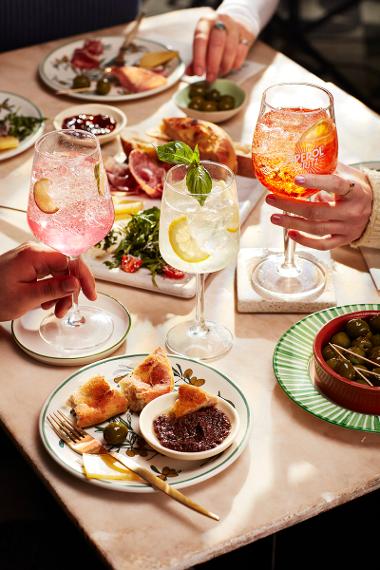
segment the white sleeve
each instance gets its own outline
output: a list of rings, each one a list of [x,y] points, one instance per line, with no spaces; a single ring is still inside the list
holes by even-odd
[[[279,0],[224,0],[217,10],[217,13],[226,14],[246,25],[256,37],[267,23],[273,14],[277,7]]]

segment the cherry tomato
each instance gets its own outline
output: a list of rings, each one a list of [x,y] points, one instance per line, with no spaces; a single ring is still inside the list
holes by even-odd
[[[139,258],[128,254],[127,255],[123,255],[121,261],[121,269],[126,272],[129,273],[133,273],[137,271],[141,266],[143,261]]]
[[[169,265],[165,265],[162,270],[165,277],[173,279],[182,279],[185,277],[185,273]]]

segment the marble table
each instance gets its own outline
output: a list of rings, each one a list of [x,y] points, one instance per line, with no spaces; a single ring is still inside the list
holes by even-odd
[[[232,328],[236,338],[232,351],[214,364],[238,383],[252,406],[254,418],[253,429],[248,448],[230,468],[207,482],[188,488],[187,493],[195,500],[210,507],[221,516],[220,524],[205,519],[160,495],[142,495],[111,492],[76,480],[52,461],[44,451],[37,432],[38,415],[45,398],[73,369],[45,366],[27,357],[11,341],[9,322],[0,325],[0,421],[56,498],[111,567],[118,570],[173,569],[185,568],[240,547],[380,487],[380,462],[379,437],[374,434],[348,431],[309,415],[287,398],[277,383],[272,370],[272,352],[281,334],[300,318],[293,314],[238,314],[235,309],[234,267],[230,267],[209,279],[206,294],[207,315]],[[128,307],[133,319],[132,330],[118,354],[149,351],[163,342],[166,330],[175,322],[188,317],[194,309],[192,300],[181,300],[99,281],[98,289],[115,296]],[[263,64],[263,71],[243,84],[249,95],[245,113],[237,115],[225,127],[235,140],[249,143],[258,111],[262,91],[267,85],[285,80],[320,81],[301,67],[258,41],[250,55],[252,59]],[[380,146],[380,118],[358,101],[334,86],[328,85],[335,95],[341,158],[348,162],[377,159]],[[37,63],[53,48],[59,45],[58,41],[0,55],[0,89],[24,94],[35,102],[49,119],[74,101],[57,97],[42,85],[36,74]],[[380,301],[360,252],[342,247],[334,252],[334,275],[338,304]],[[22,208],[26,206],[32,149],[19,156],[0,163],[0,203]],[[145,20],[142,32],[148,36],[169,38],[183,52],[188,51],[192,27],[202,10],[174,12]],[[242,247],[280,242],[280,231],[269,224],[269,209],[265,205],[254,210],[243,228]],[[0,210],[1,252],[31,237],[23,214]],[[119,105],[129,116],[129,124],[137,123],[164,106],[176,91],[178,85],[155,97]],[[114,28],[111,33],[118,33],[122,28]]]

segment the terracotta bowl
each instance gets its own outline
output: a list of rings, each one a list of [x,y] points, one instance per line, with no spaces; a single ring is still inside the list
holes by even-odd
[[[368,310],[349,313],[335,318],[330,321],[322,327],[315,337],[313,348],[316,376],[316,383],[319,389],[330,399],[345,408],[362,413],[380,415],[380,387],[373,387],[349,380],[337,373],[327,366],[322,354],[322,350],[336,332],[343,329],[346,322],[353,318],[360,318],[365,319],[380,313],[377,311],[372,311]]]

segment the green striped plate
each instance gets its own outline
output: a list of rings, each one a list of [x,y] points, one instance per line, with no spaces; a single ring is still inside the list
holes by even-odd
[[[357,304],[330,308],[311,314],[298,322],[286,331],[277,344],[274,352],[273,361],[274,372],[280,385],[285,392],[296,404],[317,417],[336,425],[349,429],[371,432],[380,433],[380,417],[351,411],[334,403],[325,396],[314,386],[311,369],[313,350],[313,342],[316,334],[323,325],[335,317],[355,311],[368,310],[380,310],[380,304]]]

